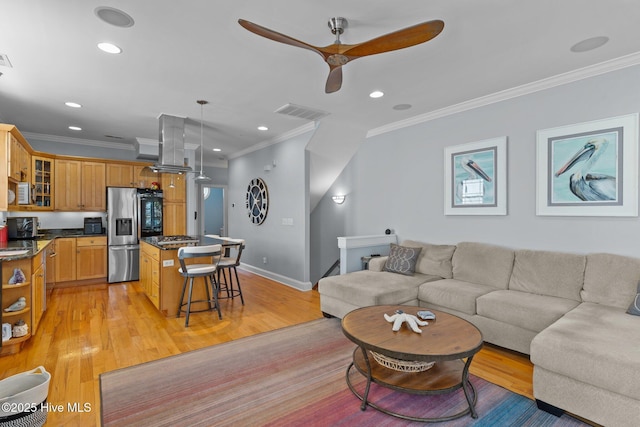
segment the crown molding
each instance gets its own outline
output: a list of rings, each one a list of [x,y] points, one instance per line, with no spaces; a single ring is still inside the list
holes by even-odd
[[[366,138],[372,137],[458,113],[522,96],[607,73],[640,64],[640,52],[632,54],[547,78],[463,102],[382,126],[368,131]]]
[[[271,139],[263,141],[257,144],[240,151],[228,156],[228,159],[234,159],[250,153],[287,140],[303,134],[308,132],[314,130],[316,126],[316,122],[314,121],[279,135]]]
[[[127,143],[113,143],[109,142],[85,139],[70,137],[65,137],[53,135],[28,132],[21,132],[24,137],[28,140],[36,140],[48,142],[53,142],[74,144],[86,146],[91,146],[112,149],[132,151],[136,150],[133,146]]]

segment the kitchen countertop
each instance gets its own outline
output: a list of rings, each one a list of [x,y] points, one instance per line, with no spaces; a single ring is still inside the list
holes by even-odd
[[[40,230],[35,240],[11,240],[6,243],[0,243],[0,261],[10,261],[34,257],[48,245],[54,239],[60,237],[83,237],[106,236],[106,234],[84,234],[82,227],[77,229],[54,229]]]
[[[224,246],[228,242],[222,238],[221,239],[213,238],[202,235],[198,235],[194,236],[187,236],[190,238],[195,240],[187,243],[163,244],[158,243],[159,239],[167,236],[156,236],[141,238],[140,241],[151,245],[162,250],[177,250],[181,247],[188,246],[199,246],[220,244]]]

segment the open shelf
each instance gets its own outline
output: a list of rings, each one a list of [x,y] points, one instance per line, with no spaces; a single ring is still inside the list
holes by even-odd
[[[7,317],[21,315],[30,312],[31,307],[27,307],[22,310],[10,312],[2,311],[2,317],[3,319]]]
[[[7,289],[16,289],[29,286],[32,284],[29,282],[22,282],[24,283],[14,284],[3,284],[2,287],[3,290]]]

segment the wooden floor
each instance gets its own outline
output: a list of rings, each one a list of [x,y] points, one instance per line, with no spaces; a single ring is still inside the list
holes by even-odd
[[[61,408],[60,412],[49,412],[47,425],[83,426],[100,425],[99,375],[105,372],[283,327],[321,318],[318,291],[302,292],[250,273],[239,271],[245,298],[245,307],[237,300],[221,302],[223,321],[209,313],[192,314],[189,327],[184,328],[184,318],[166,318],[159,313],[142,292],[137,282],[109,285],[105,284],[74,288],[54,289],[48,301],[48,307],[37,333],[18,354],[0,357],[0,379],[43,365],[52,375],[48,399],[50,407]],[[487,345],[473,360],[471,373],[516,392],[532,398],[532,366],[526,356]],[[73,409],[83,408],[84,412]]]

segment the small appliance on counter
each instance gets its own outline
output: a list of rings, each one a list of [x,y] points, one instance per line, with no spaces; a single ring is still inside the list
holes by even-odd
[[[98,235],[103,233],[102,226],[102,217],[84,217],[84,229],[83,233],[86,235]]]
[[[8,217],[6,220],[6,226],[8,230],[8,236],[9,240],[35,239],[37,237],[38,219],[37,217]]]

